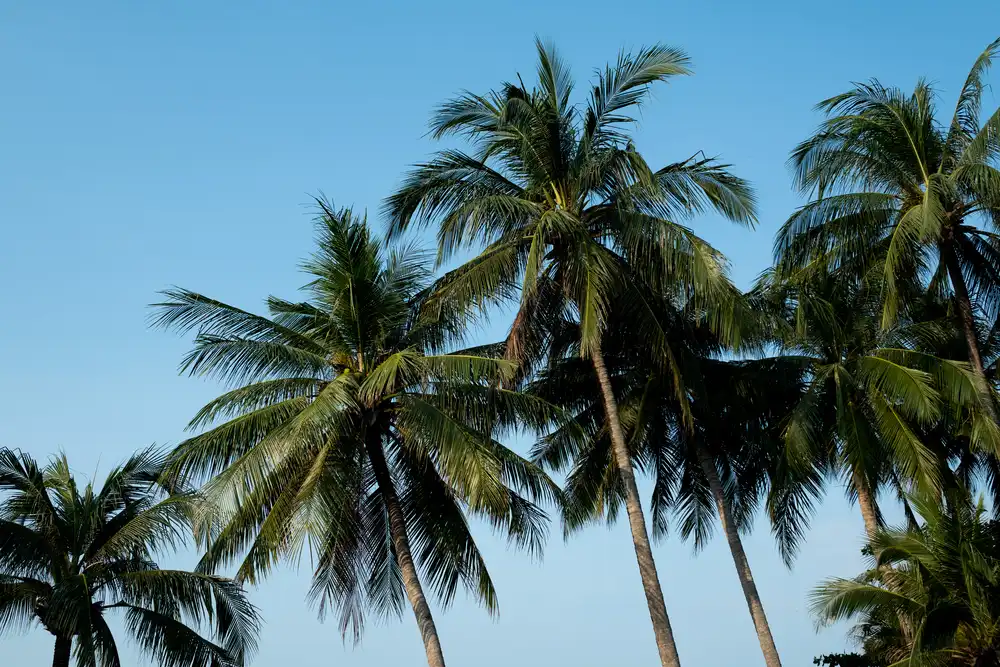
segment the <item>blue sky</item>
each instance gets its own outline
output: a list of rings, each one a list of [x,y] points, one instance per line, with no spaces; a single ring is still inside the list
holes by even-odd
[[[636,133],[637,147],[656,165],[699,152],[721,157],[757,186],[763,219],[758,231],[741,230],[707,215],[694,226],[730,257],[736,280],[745,286],[769,264],[772,233],[797,204],[784,163],[789,151],[815,124],[814,103],[870,76],[909,88],[921,74],[940,84],[942,108],[949,108],[971,62],[1000,27],[1000,6],[993,0],[963,1],[960,24],[942,26],[944,5],[918,0],[815,2],[502,2],[343,3],[297,0],[285,2],[14,2],[0,5],[3,102],[0,107],[0,443],[43,457],[62,448],[81,475],[103,470],[141,445],[177,443],[188,418],[219,389],[207,381],[178,377],[176,367],[188,341],[145,327],[146,309],[158,290],[175,283],[253,309],[270,293],[289,297],[303,281],[296,264],[311,248],[308,195],[322,192],[339,204],[376,212],[404,169],[433,150],[425,124],[431,107],[464,88],[483,92],[518,73],[533,76],[533,35],[554,39],[581,82],[623,48],[661,41],[689,51],[697,74],[657,89]],[[463,599],[437,617],[447,658],[452,665],[653,665],[657,659],[625,523],[609,531],[596,526],[565,545],[556,531],[541,564],[511,553],[485,532],[482,541],[500,593],[501,613],[495,620]],[[746,545],[785,666],[811,665],[811,656],[845,646],[843,627],[817,633],[806,611],[806,593],[821,577],[858,571],[861,520],[833,488],[792,571],[782,565],[764,524]],[[699,555],[673,537],[655,548],[683,663],[687,666],[763,664],[725,543],[720,537]],[[344,646],[333,623],[320,624],[304,601],[309,568],[284,569],[253,593],[267,618],[256,666],[421,664],[422,650],[412,617],[370,627],[360,647]],[[0,653],[13,664],[48,664],[51,638],[37,629],[24,637],[3,638]],[[998,95],[989,90],[983,105],[995,109]]]

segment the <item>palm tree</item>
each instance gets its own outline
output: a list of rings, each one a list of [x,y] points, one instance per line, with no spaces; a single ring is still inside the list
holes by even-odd
[[[665,303],[658,308],[673,343],[673,374],[663,374],[649,361],[648,351],[627,328],[627,318],[613,315],[604,352],[632,462],[654,479],[651,502],[654,538],[665,537],[671,514],[680,516],[682,537],[693,537],[697,549],[703,547],[717,519],[723,528],[767,666],[780,666],[780,660],[739,533],[748,528],[767,481],[770,463],[780,446],[783,421],[801,395],[801,367],[795,360],[767,359],[737,362],[714,359],[724,351],[718,340],[695,316]],[[560,471],[569,467],[566,488],[566,529],[570,532],[595,519],[615,520],[624,499],[621,476],[613,461],[611,442],[592,368],[571,348],[548,366],[530,386],[530,392],[573,413],[575,419],[541,439],[534,450],[535,459]],[[690,400],[680,402],[674,387],[680,377]]]
[[[177,548],[190,533],[190,519],[197,497],[185,492],[167,496],[156,483],[164,458],[151,448],[137,453],[109,474],[100,490],[89,483],[80,489],[64,456],[41,468],[28,454],[0,448],[0,632],[39,623],[55,637],[53,667],[69,667],[74,642],[77,665],[115,667],[121,666],[116,640],[106,619],[115,612],[123,612],[126,629],[143,652],[163,667],[197,667],[242,666],[256,646],[259,616],[235,581],[203,573],[160,569],[154,559],[159,551]],[[211,624],[218,644],[198,633],[199,626]]]
[[[463,338],[467,312],[437,309],[431,316],[424,309],[429,281],[427,257],[412,246],[385,253],[363,219],[320,202],[319,248],[304,268],[311,276],[308,302],[268,299],[271,318],[261,317],[186,290],[170,290],[154,322],[183,331],[197,329],[194,347],[182,364],[184,372],[219,377],[235,388],[206,405],[191,421],[191,428],[214,427],[182,443],[170,457],[171,474],[183,479],[209,480],[204,492],[222,508],[204,537],[208,548],[201,567],[210,569],[244,555],[236,580],[255,582],[285,556],[294,559],[307,542],[316,562],[311,597],[321,608],[340,607],[341,631],[359,636],[367,609],[398,616],[408,599],[418,624],[430,666],[446,664],[423,582],[447,605],[461,583],[492,612],[497,608],[496,591],[467,524],[467,515],[484,517],[517,545],[540,551],[546,531],[546,514],[521,494],[552,498],[557,489],[543,472],[493,439],[496,430],[552,417],[528,399],[497,385],[512,372],[512,362],[488,356],[489,349],[441,352]]]
[[[880,530],[870,542],[871,568],[854,579],[830,579],[817,588],[813,595],[813,611],[822,623],[856,619],[855,634],[876,663],[904,667],[928,665],[983,667],[1000,665],[1000,532],[995,522],[987,521],[982,502],[974,506],[969,497],[957,494],[942,505],[937,498],[911,497],[911,502],[924,522],[917,528]]]
[[[570,102],[574,79],[552,46],[537,42],[539,86],[529,90],[520,79],[484,96],[468,93],[440,107],[431,123],[434,137],[459,134],[471,140],[474,153],[447,149],[413,170],[385,206],[395,236],[414,224],[438,224],[439,262],[446,262],[461,247],[482,247],[479,256],[440,279],[434,302],[487,304],[520,301],[505,344],[505,356],[518,362],[520,375],[527,377],[546,355],[546,346],[568,310],[576,314],[582,355],[590,361],[600,387],[617,465],[625,488],[627,512],[639,568],[662,664],[677,667],[679,661],[652,553],[630,457],[601,347],[611,299],[626,300],[644,338],[663,353],[657,360],[666,367],[669,346],[644,293],[645,285],[682,292],[693,299],[720,302],[734,297],[721,256],[678,221],[709,207],[744,225],[755,222],[754,199],[748,186],[716,161],[697,155],[654,171],[635,149],[624,130],[653,83],[688,73],[688,58],[676,49],[658,46],[620,55],[616,64],[598,72],[585,111]]]
[[[776,452],[780,451],[781,435],[787,416],[802,393],[801,365],[794,359],[766,358],[739,362],[708,359],[702,361],[703,375],[693,402],[694,430],[676,429],[682,450],[684,471],[678,501],[686,516],[681,533],[694,535],[697,546],[710,535],[711,507],[714,500],[716,516],[726,538],[767,665],[780,665],[778,655],[760,596],[739,533],[749,530],[760,498],[768,483]]]
[[[1000,153],[1000,108],[983,123],[979,120],[985,76],[1000,47],[997,39],[977,59],[961,91],[955,112],[946,126],[936,121],[935,90],[922,80],[911,95],[873,80],[817,105],[829,117],[813,136],[798,146],[791,156],[798,187],[818,197],[788,219],[775,242],[780,266],[787,270],[811,266],[877,265],[884,277],[881,309],[883,326],[891,326],[905,307],[904,286],[915,279],[928,281],[932,287],[950,280],[950,291],[981,395],[988,395],[975,321],[977,309],[995,320],[1000,296],[1000,238],[987,228],[1000,225],[1000,173],[995,166]]]
[[[797,490],[799,496],[818,493],[824,475],[844,474],[850,496],[858,502],[868,537],[873,538],[882,522],[876,496],[883,486],[903,487],[913,483],[928,491],[941,489],[946,472],[941,449],[933,446],[928,435],[956,410],[971,411],[972,427],[968,434],[975,446],[989,447],[994,429],[979,411],[971,410],[976,385],[973,374],[961,363],[938,358],[923,347],[927,340],[941,336],[934,322],[898,321],[891,329],[881,329],[872,314],[879,306],[880,280],[859,281],[841,272],[829,274],[814,273],[806,279],[772,283],[773,276],[766,276],[760,287],[785,310],[786,332],[782,343],[787,354],[800,360],[809,386],[788,418],[785,435],[791,467],[805,473],[785,477],[789,485],[776,484],[772,490],[771,509],[787,559],[801,534],[802,512],[784,505],[791,488],[804,484],[809,488]]]

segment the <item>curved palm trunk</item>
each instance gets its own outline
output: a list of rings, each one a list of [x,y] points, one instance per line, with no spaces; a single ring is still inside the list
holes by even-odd
[[[708,481],[710,489],[715,499],[720,521],[728,542],[737,572],[756,631],[766,665],[770,667],[781,667],[781,663],[756,585],[737,529],[731,519],[731,513],[715,463],[710,455],[700,446],[698,452],[699,461]]]
[[[941,251],[954,290],[957,313],[966,342],[969,356],[969,360],[972,366],[978,390],[983,398],[988,414],[995,419],[995,414],[989,392],[975,328],[972,305],[965,280],[951,241],[947,241],[942,244]]]
[[[619,419],[617,405],[602,354],[599,348],[592,354],[592,362],[601,388],[606,416],[610,429],[614,458],[625,487],[627,513],[642,582],[653,627],[661,664],[665,667],[680,667],[680,662],[655,565],[631,461]]]
[[[860,472],[856,471],[853,474],[853,481],[858,497],[858,502],[864,523],[867,535],[870,540],[874,538],[879,528],[878,513],[873,495],[865,478]]]
[[[56,636],[53,658],[53,667],[69,667],[70,662],[72,641],[71,638],[67,638]]]
[[[429,667],[445,667],[444,657],[431,611],[424,594],[412,556],[406,529],[405,515],[391,479],[390,471],[380,444],[368,441],[365,446],[372,465],[374,474],[387,509],[390,534],[400,569],[404,586],[421,634]]]

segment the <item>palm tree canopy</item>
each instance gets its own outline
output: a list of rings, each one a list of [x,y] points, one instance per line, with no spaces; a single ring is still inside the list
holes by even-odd
[[[614,310],[604,351],[632,459],[639,470],[654,479],[650,503],[654,537],[665,537],[673,515],[679,520],[681,534],[701,548],[716,523],[715,504],[698,455],[702,449],[716,461],[737,526],[745,530],[767,483],[770,466],[781,449],[781,436],[786,417],[801,397],[803,372],[800,358],[763,358],[743,361],[723,360],[726,349],[704,322],[705,318],[666,299],[656,305],[661,327],[667,332],[670,343],[669,373],[650,359],[652,352],[629,326],[631,321]],[[569,469],[566,485],[566,529],[572,531],[599,517],[613,522],[619,515],[624,499],[620,476],[613,460],[609,434],[593,369],[578,355],[578,341],[567,324],[563,347],[556,344],[548,365],[527,390],[575,416],[538,441],[534,450],[535,460],[556,470]]]
[[[686,297],[718,302],[735,298],[723,257],[682,223],[693,215],[709,208],[741,224],[752,225],[756,219],[754,196],[749,186],[717,161],[699,155],[656,169],[648,165],[626,135],[652,84],[689,73],[689,60],[681,51],[659,45],[620,55],[616,63],[598,71],[585,106],[572,103],[574,81],[566,64],[552,46],[538,41],[537,85],[528,89],[520,79],[486,95],[467,93],[439,107],[431,122],[433,136],[459,135],[470,141],[472,152],[443,150],[408,174],[400,190],[385,202],[392,236],[399,235],[412,224],[438,223],[439,261],[447,261],[459,247],[479,247],[481,254],[443,278],[434,299],[477,304],[520,299],[520,308],[507,340],[506,355],[526,365],[525,374],[543,354],[551,332],[548,325],[569,309],[578,318],[583,353],[593,352],[607,323],[612,296],[623,292],[638,321],[645,323],[651,344],[666,342],[635,281],[681,291]],[[719,325],[735,326],[724,309],[718,309]]]
[[[242,665],[255,649],[260,620],[236,582],[209,574],[160,569],[154,559],[158,553],[178,547],[190,535],[192,514],[197,508],[196,497],[185,492],[167,496],[156,483],[165,458],[151,448],[140,452],[111,472],[100,490],[89,484],[79,487],[64,456],[41,468],[28,454],[0,448],[0,632],[23,628],[36,621],[57,637],[75,640],[78,665],[120,666],[118,647],[106,618],[113,612],[122,612],[126,629],[149,659],[165,667],[209,667]],[[216,639],[212,641],[197,632],[199,627],[210,627]]]
[[[208,549],[201,566],[207,570],[241,559],[237,579],[255,582],[284,557],[295,561],[307,546],[315,567],[311,597],[323,614],[330,607],[339,609],[342,630],[359,637],[367,611],[397,615],[407,601],[372,457],[384,458],[404,510],[416,565],[443,604],[451,601],[461,583],[492,611],[497,607],[496,591],[468,526],[468,516],[485,519],[518,546],[539,552],[546,533],[546,515],[531,498],[553,499],[558,490],[542,471],[495,440],[499,432],[553,418],[547,406],[498,386],[513,371],[513,363],[494,357],[492,346],[454,351],[466,328],[466,311],[427,305],[431,277],[426,255],[411,245],[386,251],[362,218],[320,202],[318,251],[303,267],[310,276],[305,302],[268,298],[269,317],[259,316],[187,290],[170,290],[156,312],[156,324],[196,332],[195,345],[181,366],[185,372],[219,378],[234,388],[206,405],[190,422],[191,429],[210,428],[179,445],[170,460],[171,473],[181,478],[209,481],[204,492],[222,508],[203,536]]]
[[[973,450],[992,452],[999,441],[996,427],[978,403],[974,377],[968,364],[938,356],[954,339],[954,328],[946,317],[934,318],[933,301],[911,296],[911,315],[920,314],[918,320],[900,320],[887,330],[880,327],[875,316],[879,308],[881,276],[876,270],[859,280],[846,270],[781,278],[767,274],[756,288],[758,302],[784,320],[784,326],[776,328],[786,358],[800,360],[806,389],[789,415],[784,430],[785,452],[780,466],[781,481],[773,484],[769,502],[771,516],[787,558],[791,558],[826,478],[837,475],[844,477],[850,497],[857,499],[859,479],[874,493],[886,486],[898,489],[914,484],[928,491],[940,490],[952,471],[942,462],[948,459],[944,446],[936,446],[934,436],[961,433]]]
[[[1000,220],[1000,108],[981,121],[981,101],[987,72],[1000,47],[997,39],[977,59],[961,91],[953,116],[942,123],[935,108],[936,93],[929,83],[921,80],[910,95],[874,80],[822,102],[817,107],[829,116],[815,134],[796,148],[790,160],[799,188],[817,197],[794,214],[777,234],[775,247],[779,268],[784,272],[855,266],[862,272],[874,262],[883,273],[882,320],[887,327],[902,313],[906,284],[915,280],[931,286],[947,281],[941,249],[945,244],[956,256],[978,307],[995,319],[1000,301],[1000,243],[996,234]]]
[[[910,501],[923,521],[921,526],[881,531],[870,543],[871,569],[853,579],[830,579],[813,592],[813,611],[822,623],[856,619],[855,633],[867,652],[887,664],[911,667],[919,665],[945,665],[953,667],[997,664],[1000,651],[1000,531],[996,522],[988,521],[982,502],[975,506],[968,495],[954,494],[944,505],[931,496],[911,496]]]

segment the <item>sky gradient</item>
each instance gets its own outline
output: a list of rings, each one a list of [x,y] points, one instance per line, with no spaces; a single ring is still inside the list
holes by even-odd
[[[291,298],[305,280],[296,267],[313,246],[308,197],[322,192],[339,206],[352,205],[377,221],[380,202],[398,184],[403,170],[436,148],[426,135],[429,110],[463,88],[482,93],[521,73],[529,84],[534,76],[534,34],[554,40],[584,88],[590,73],[626,48],[661,42],[687,50],[696,75],[657,88],[635,135],[637,147],[654,167],[705,151],[754,183],[760,199],[761,225],[751,232],[706,215],[693,226],[730,257],[734,279],[745,287],[770,263],[773,232],[801,201],[791,188],[785,158],[818,122],[813,104],[870,77],[909,89],[921,75],[940,85],[942,109],[949,109],[972,61],[1000,30],[1000,5],[994,0],[961,2],[961,24],[942,27],[944,4],[916,0],[817,2],[462,2],[384,3],[288,2],[34,2],[0,2],[0,231],[0,445],[23,449],[40,458],[63,449],[80,475],[99,475],[140,446],[178,443],[186,421],[220,389],[211,382],[177,376],[177,365],[190,340],[146,328],[147,306],[162,289],[176,284],[254,310],[269,293]],[[657,656],[625,522],[609,530],[596,526],[565,544],[556,525],[542,563],[532,562],[482,531],[483,546],[501,597],[497,620],[460,597],[448,612],[435,610],[446,657],[451,665],[654,665]],[[860,567],[861,519],[839,490],[832,487],[793,570],[783,567],[764,523],[745,543],[785,667],[805,667],[815,655],[845,647],[843,627],[816,632],[806,607],[808,590],[826,575],[854,575]],[[698,556],[675,535],[654,548],[684,667],[763,664],[726,544],[720,535]],[[343,644],[334,621],[321,624],[304,600],[309,568],[305,562],[298,572],[286,567],[252,593],[266,620],[257,667],[420,665],[424,656],[412,616],[369,627],[360,647]],[[26,635],[0,639],[3,664],[42,665],[51,660],[51,637],[38,628]],[[983,96],[986,112],[996,108],[998,97],[992,89]],[[498,316],[483,337],[500,333],[508,323]],[[191,554],[164,561],[192,565]],[[126,648],[125,665],[141,665]]]

